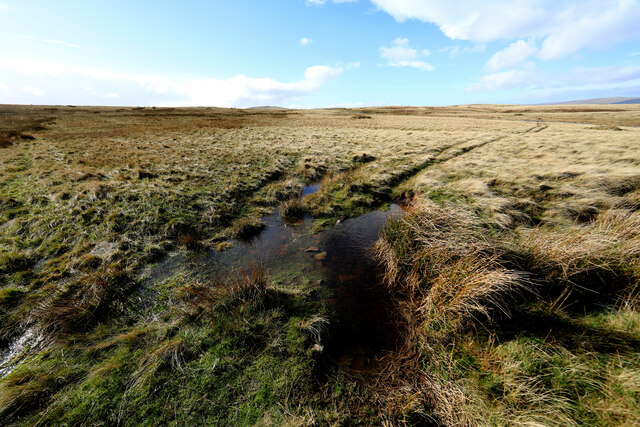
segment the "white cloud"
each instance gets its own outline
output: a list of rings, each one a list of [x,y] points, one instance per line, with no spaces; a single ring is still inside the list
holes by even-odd
[[[397,38],[392,41],[390,47],[382,47],[379,49],[381,58],[387,60],[387,65],[394,67],[410,67],[422,70],[423,71],[432,71],[433,67],[429,64],[423,61],[420,61],[419,58],[427,56],[431,53],[426,49],[419,51],[411,47],[407,38]]]
[[[0,12],[2,12],[8,9],[8,5],[4,3],[0,3]]]
[[[7,92],[9,91],[9,88],[5,85],[1,83],[0,84],[0,91]]]
[[[518,40],[503,50],[496,53],[490,58],[486,65],[487,69],[490,71],[495,71],[516,66],[522,63],[537,52],[537,48],[533,40],[526,41],[522,40]]]
[[[541,58],[547,60],[563,57],[587,47],[601,47],[640,36],[640,3],[636,0],[587,0],[579,2],[572,0],[491,0],[484,1],[472,0],[461,0],[454,2],[443,0],[370,0],[380,9],[390,14],[400,22],[410,19],[416,19],[437,25],[445,35],[452,39],[468,40],[480,43],[501,40],[510,40],[537,37],[543,40],[539,54]]]
[[[48,40],[44,40],[45,43],[61,45],[66,47],[73,48],[80,48],[81,46],[77,44],[71,43],[67,43],[62,41],[50,39],[46,39]]]
[[[293,104],[287,105],[286,109],[287,108],[294,109],[313,109],[336,108],[356,108],[365,106],[365,104],[361,102],[354,103],[350,103],[346,102],[346,103],[331,104],[325,105],[313,105]],[[373,106],[372,104],[368,106]]]
[[[506,90],[514,89],[523,91],[527,96],[538,97],[546,97],[556,94],[569,93],[580,91],[587,93],[594,93],[594,91],[602,91],[606,94],[622,92],[629,88],[633,88],[632,92],[640,89],[640,67],[624,66],[591,67],[591,68],[578,67],[563,73],[544,73],[529,65],[523,69],[505,71],[486,75],[481,77],[479,82],[467,87],[468,92]]]
[[[348,69],[360,68],[361,67],[361,63],[359,62],[351,62],[346,64],[345,68]]]
[[[438,52],[448,52],[451,58],[455,58],[462,54],[470,54],[483,53],[486,49],[486,44],[478,44],[473,46],[462,46],[462,47],[458,45],[445,47],[445,48],[438,50]]]
[[[629,55],[633,57],[636,56],[640,56],[640,51],[636,52],[629,53],[631,54]]]
[[[537,80],[538,74],[537,72],[530,70],[511,70],[502,72],[490,74],[481,77],[479,83],[472,85],[468,89],[469,92],[481,91],[485,90],[490,91],[511,89],[520,86],[525,86],[533,84]]]
[[[23,88],[24,92],[41,97],[40,101],[52,104],[99,104],[117,98],[101,96],[96,94],[119,94],[118,105],[220,106],[227,107],[245,107],[259,105],[283,105],[302,98],[338,76],[343,72],[342,68],[323,66],[315,66],[307,68],[302,79],[287,84],[270,78],[251,78],[241,75],[224,80],[211,78],[201,79],[188,79],[171,77],[114,72],[72,65],[51,63],[13,58],[0,58],[0,79],[19,83]],[[28,103],[29,99],[18,96],[5,102]],[[39,88],[33,87],[33,81],[38,81]]]
[[[46,92],[39,88],[32,86],[25,86],[21,89],[25,92],[31,94],[38,97],[42,96],[46,94]]]
[[[108,98],[116,99],[120,97],[121,96],[117,93],[114,93],[112,92],[107,94],[106,93],[105,97]]]
[[[305,37],[304,37],[300,39],[300,45],[305,46],[306,46],[312,43],[312,39]]]

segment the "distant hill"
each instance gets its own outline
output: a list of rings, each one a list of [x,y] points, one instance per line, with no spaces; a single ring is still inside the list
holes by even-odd
[[[617,104],[640,104],[640,98],[631,98],[623,101],[617,102]]]
[[[546,103],[540,105],[564,105],[587,104],[640,104],[640,97],[609,97],[605,98],[596,98],[590,99],[559,102]]]
[[[251,107],[245,109],[285,109],[287,108],[276,106],[254,106],[256,107]]]

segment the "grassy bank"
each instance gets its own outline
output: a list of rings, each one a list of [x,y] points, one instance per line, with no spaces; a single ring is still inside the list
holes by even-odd
[[[468,200],[437,203],[417,196],[404,218],[389,222],[377,247],[377,255],[386,268],[385,280],[396,296],[395,303],[406,324],[401,347],[387,356],[387,376],[379,393],[390,396],[386,402],[390,418],[441,423],[449,425],[632,425],[639,419],[640,339],[640,217],[636,209],[604,209],[585,222],[559,225],[543,214],[540,223],[507,227],[470,209]]]

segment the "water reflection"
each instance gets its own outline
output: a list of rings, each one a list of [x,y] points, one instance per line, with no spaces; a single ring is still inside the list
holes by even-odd
[[[372,255],[371,248],[389,217],[402,215],[403,211],[400,206],[393,204],[386,210],[374,211],[359,217],[346,220],[320,233],[313,234],[313,217],[305,216],[299,224],[285,223],[279,210],[263,219],[266,226],[262,232],[248,241],[233,241],[233,246],[222,253],[214,249],[203,253],[182,253],[168,258],[158,265],[151,274],[152,280],[160,280],[187,266],[190,273],[205,282],[224,281],[235,272],[257,264],[262,265],[272,277],[286,276],[285,284],[305,279],[320,279],[334,291],[331,303],[337,315],[331,338],[334,346],[342,349],[338,357],[347,354],[354,355],[347,348],[365,348],[369,350],[388,348],[396,335],[391,316],[389,296],[381,281],[381,273]],[[317,190],[318,185],[305,188],[304,196]]]

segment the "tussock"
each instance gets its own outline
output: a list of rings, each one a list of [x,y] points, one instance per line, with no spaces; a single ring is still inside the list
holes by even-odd
[[[487,314],[491,307],[506,311],[506,307],[501,303],[501,296],[526,287],[523,275],[500,266],[498,254],[494,253],[490,244],[482,235],[475,221],[467,214],[457,211],[454,207],[442,208],[427,202],[414,202],[403,219],[396,220],[387,226],[380,241],[376,245],[376,254],[385,267],[385,282],[412,306],[413,314],[426,317],[448,314],[463,317]]]
[[[178,290],[178,297],[181,302],[180,309],[187,317],[196,318],[203,314],[212,315],[217,309],[232,308],[244,304],[249,304],[259,307],[264,307],[268,291],[268,276],[260,266],[251,266],[249,271],[242,270],[232,277],[225,283],[217,283],[212,286],[196,283],[185,285]]]
[[[303,217],[306,211],[299,199],[291,199],[283,204],[281,209],[282,211],[282,216],[285,221],[292,222],[296,222],[300,221]]]
[[[110,308],[123,304],[124,300],[135,284],[125,271],[116,266],[104,266],[96,272],[86,274],[77,281],[70,284],[60,292],[49,299],[40,303],[33,316],[35,321],[41,325],[45,331],[67,333],[88,328],[97,320],[106,314]]]

